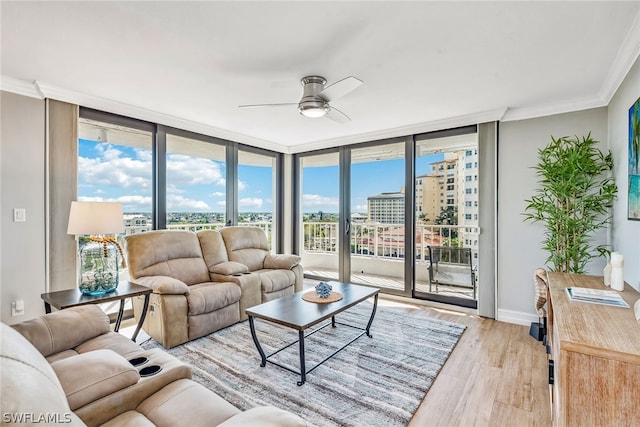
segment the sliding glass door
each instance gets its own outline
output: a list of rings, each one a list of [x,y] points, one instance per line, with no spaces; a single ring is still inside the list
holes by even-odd
[[[436,133],[417,136],[415,153],[415,267],[414,296],[427,299],[476,308],[479,282],[478,259],[479,224],[478,147],[477,132],[473,132],[451,135]]]
[[[348,221],[350,225],[349,230],[350,282],[369,285],[401,293],[405,293],[405,222],[405,171],[406,167],[405,154],[405,141],[395,142],[350,149],[350,209]]]
[[[329,152],[297,154],[295,158],[299,169],[300,189],[299,248],[306,277],[335,280],[377,287],[387,293],[476,307],[479,283],[479,165],[477,127],[470,126],[454,129],[343,147]]]

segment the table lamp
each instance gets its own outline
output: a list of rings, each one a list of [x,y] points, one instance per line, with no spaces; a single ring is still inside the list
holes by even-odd
[[[119,266],[118,253],[119,251],[123,267],[125,266],[124,259],[120,245],[116,241],[115,236],[109,236],[124,232],[123,214],[121,203],[109,202],[85,202],[73,201],[71,204],[67,234],[76,235],[89,235],[89,242],[79,245],[78,258],[78,285],[81,292],[88,295],[102,295],[115,290],[118,285]]]

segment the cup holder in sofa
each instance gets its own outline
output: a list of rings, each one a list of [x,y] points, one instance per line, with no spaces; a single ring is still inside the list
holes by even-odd
[[[148,362],[150,360],[146,357],[137,357],[132,359],[131,360],[130,358],[129,363],[135,367],[142,365]]]
[[[253,274],[250,272],[244,272],[241,274],[248,275]]]
[[[162,367],[158,365],[151,365],[140,369],[139,373],[141,377],[146,377],[154,375],[158,373],[162,370]]]
[[[239,277],[243,275],[239,273],[235,273],[237,274],[232,274],[232,276],[237,277]]]

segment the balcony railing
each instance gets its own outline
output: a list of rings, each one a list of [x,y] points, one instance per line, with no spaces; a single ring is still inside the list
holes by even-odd
[[[352,223],[351,230],[350,252],[354,255],[384,259],[393,259],[404,258],[405,242],[405,228],[403,224]],[[474,252],[477,248],[472,245],[464,245],[459,243],[468,240],[476,240],[479,231],[478,227],[446,225],[427,225],[421,224],[416,226],[415,243],[416,241],[415,254],[417,262],[425,262],[428,257],[428,246],[471,247]],[[303,253],[314,253],[337,254],[338,246],[338,224],[334,222],[303,222]]]

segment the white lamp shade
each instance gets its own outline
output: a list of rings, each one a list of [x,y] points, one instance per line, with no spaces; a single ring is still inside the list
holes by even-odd
[[[67,233],[73,235],[89,235],[112,234],[117,234],[124,231],[124,226],[122,204],[115,202],[83,202],[73,201],[71,205]]]

